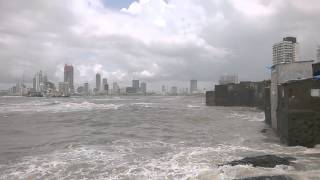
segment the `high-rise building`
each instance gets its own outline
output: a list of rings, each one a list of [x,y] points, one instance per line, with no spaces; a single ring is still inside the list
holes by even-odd
[[[73,67],[74,66],[65,64],[64,69],[64,82],[68,82],[69,84],[70,92],[73,93],[74,93],[74,72]]]
[[[162,85],[162,95],[166,95],[166,89],[165,85]]]
[[[291,63],[299,61],[299,45],[297,42],[297,41],[296,37],[285,37],[282,42],[277,43],[273,45],[273,64]]]
[[[61,96],[69,96],[70,94],[70,90],[69,83],[67,82],[61,82],[59,83],[58,84],[59,95]]]
[[[43,86],[44,86],[43,82],[42,71],[40,71],[36,73],[34,78],[33,81],[33,86],[35,91],[38,92],[42,92],[43,90]]]
[[[84,83],[84,92],[85,94],[89,94],[89,83]]]
[[[320,46],[319,44],[317,51],[317,62],[320,62]]]
[[[178,88],[176,86],[172,86],[174,87],[171,87],[171,93],[170,91],[171,95],[178,95]]]
[[[97,73],[96,76],[96,89],[98,93],[101,89],[101,74]]]
[[[106,92],[110,91],[109,90],[109,87],[108,82],[106,78],[103,78],[102,83],[102,90]]]
[[[143,94],[146,94],[147,92],[147,84],[144,82],[143,81],[140,85],[140,89]]]
[[[132,87],[138,91],[139,89],[139,80],[132,80]]]
[[[224,75],[220,77],[219,83],[220,85],[231,84],[237,84],[238,82],[238,75],[234,74],[232,75]]]
[[[34,77],[33,80],[33,90],[36,90],[36,77]]]
[[[197,92],[197,80],[191,80],[190,83],[190,94],[192,94],[196,92]]]

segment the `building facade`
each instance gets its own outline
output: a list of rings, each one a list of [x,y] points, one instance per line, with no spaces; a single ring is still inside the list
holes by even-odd
[[[65,97],[70,96],[70,90],[69,83],[67,82],[62,82],[58,83],[58,86],[59,96],[63,96]]]
[[[312,78],[313,74],[312,65],[313,61],[301,61],[293,63],[277,64],[272,67],[271,78],[270,94],[271,108],[271,122],[272,128],[276,130],[277,132],[278,126],[278,122],[276,113],[278,109],[278,86],[281,84],[291,80],[295,80]]]
[[[273,65],[285,63],[293,63],[299,61],[299,45],[296,38],[294,37],[285,37],[282,42],[277,43],[273,45]]]
[[[132,80],[132,87],[138,91],[139,89],[139,80]]]
[[[190,83],[190,94],[196,93],[197,91],[197,80],[191,80]]]
[[[238,82],[238,75],[234,74],[232,75],[224,75],[220,77],[219,83],[220,85],[231,84],[237,84]]]
[[[68,82],[69,84],[70,92],[73,93],[74,93],[74,70],[72,65],[69,65],[65,64],[64,69],[64,82]]]
[[[96,75],[96,90],[97,92],[101,91],[101,75],[102,74],[98,73]]]
[[[144,82],[143,81],[140,85],[140,90],[142,94],[143,92],[144,96],[147,92],[147,84]]]

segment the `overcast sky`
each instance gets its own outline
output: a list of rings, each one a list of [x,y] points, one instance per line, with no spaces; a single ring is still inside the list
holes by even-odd
[[[196,79],[210,83],[217,82],[221,74],[238,73],[240,80],[259,80],[268,79],[270,73],[265,67],[272,63],[272,44],[281,41],[283,36],[297,36],[300,46],[301,60],[315,59],[317,44],[320,44],[320,0],[142,0],[138,1],[122,0],[52,0],[48,1],[40,0],[0,0],[0,88],[8,88],[23,77],[25,81],[30,82],[36,71],[42,70],[48,74],[49,79],[55,82],[62,81],[63,77],[63,67],[65,63],[73,64],[75,69],[75,83],[93,82],[96,72],[102,73],[108,80],[128,84],[134,78],[157,84],[161,84],[165,81],[185,82],[191,79]]]

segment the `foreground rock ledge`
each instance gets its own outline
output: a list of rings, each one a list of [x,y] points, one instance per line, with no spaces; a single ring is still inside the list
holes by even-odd
[[[233,166],[240,165],[251,165],[254,167],[260,167],[273,168],[278,165],[290,165],[292,160],[295,160],[295,158],[289,157],[281,157],[273,155],[264,155],[260,156],[252,157],[247,157],[243,159],[239,160],[232,161],[228,163],[219,166],[229,165]]]
[[[234,180],[292,180],[292,178],[286,176],[280,175],[278,176],[266,176],[252,177],[237,179]]]

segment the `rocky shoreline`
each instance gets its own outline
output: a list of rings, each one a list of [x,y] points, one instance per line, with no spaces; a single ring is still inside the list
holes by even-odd
[[[291,162],[297,159],[290,157],[282,157],[274,155],[261,155],[263,156],[247,157],[246,157],[242,159],[233,161],[220,165],[218,166],[223,166],[230,165],[228,166],[246,165],[251,165],[254,167],[274,168],[278,165],[282,165],[291,166],[295,164],[295,163]],[[249,177],[238,179],[234,179],[237,180],[292,180],[292,178],[285,175],[277,175],[275,176],[265,176]]]

